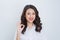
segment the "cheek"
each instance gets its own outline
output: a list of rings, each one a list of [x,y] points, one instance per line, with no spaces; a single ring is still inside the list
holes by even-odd
[[[26,15],[26,20],[28,20],[30,16],[28,15]]]
[[[32,18],[33,18],[32,22],[33,20],[34,22],[36,15],[26,15],[26,20],[29,21],[31,17]]]
[[[34,16],[33,15],[34,21],[36,16],[35,15]]]

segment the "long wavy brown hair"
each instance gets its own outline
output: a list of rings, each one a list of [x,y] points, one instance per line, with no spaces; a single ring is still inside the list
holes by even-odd
[[[42,24],[38,13],[39,13],[35,6],[31,5],[26,5],[23,10],[21,17],[21,24],[24,24],[25,26],[21,33],[24,34],[25,30],[26,32],[27,25],[27,21],[25,15],[27,10],[30,8],[34,10],[36,15],[35,20],[33,22],[35,25],[36,26],[35,29],[36,32],[40,32],[42,28]]]

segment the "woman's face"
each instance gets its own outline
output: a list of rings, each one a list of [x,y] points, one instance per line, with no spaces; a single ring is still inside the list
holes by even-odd
[[[30,8],[28,9],[27,9],[25,17],[26,17],[27,22],[33,23],[33,22],[35,19],[36,15],[34,10]]]

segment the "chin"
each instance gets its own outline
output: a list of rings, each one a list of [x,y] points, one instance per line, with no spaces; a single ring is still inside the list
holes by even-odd
[[[31,23],[33,23],[33,21],[28,21]]]

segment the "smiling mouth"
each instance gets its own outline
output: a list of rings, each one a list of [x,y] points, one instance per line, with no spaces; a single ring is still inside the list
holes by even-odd
[[[34,18],[30,18],[28,19],[32,21],[33,19]]]

